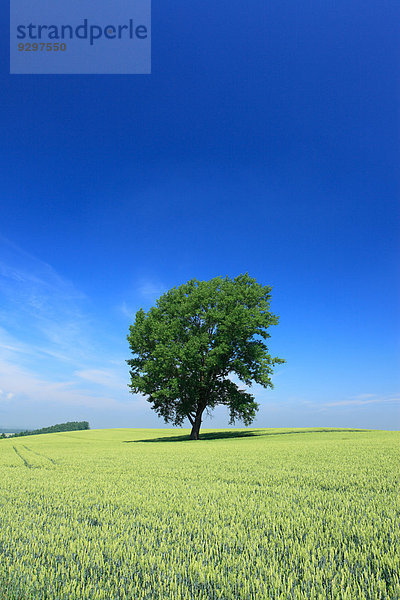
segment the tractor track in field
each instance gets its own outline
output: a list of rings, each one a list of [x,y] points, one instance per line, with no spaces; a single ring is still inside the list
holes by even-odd
[[[13,448],[18,457],[22,460],[25,466],[25,467],[30,468],[34,467],[32,466],[20,453],[14,445]]]
[[[44,454],[38,452],[32,449],[25,445],[23,447],[27,450],[37,455],[38,456],[46,458],[48,460],[55,465],[56,464],[57,464],[55,460],[51,458]]]

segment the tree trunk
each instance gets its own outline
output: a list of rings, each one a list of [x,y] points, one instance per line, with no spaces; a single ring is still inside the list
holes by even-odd
[[[198,411],[196,414],[194,421],[192,425],[192,431],[191,429],[190,439],[193,440],[198,440],[199,438],[199,433],[201,425],[202,419],[202,412],[204,411]]]

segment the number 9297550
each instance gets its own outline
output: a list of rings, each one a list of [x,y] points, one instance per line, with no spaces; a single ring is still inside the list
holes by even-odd
[[[18,51],[33,52],[57,52],[59,51],[64,52],[67,48],[65,43],[18,43]]]

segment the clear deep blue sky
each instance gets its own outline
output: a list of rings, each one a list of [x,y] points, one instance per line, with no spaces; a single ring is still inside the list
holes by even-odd
[[[0,368],[0,426],[38,427],[65,420],[88,419],[93,427],[157,427],[163,425],[145,401],[128,393],[128,328],[138,307],[149,308],[163,291],[187,281],[249,272],[256,280],[273,286],[272,310],[280,316],[280,324],[271,330],[270,351],[288,361],[276,370],[274,391],[254,390],[261,407],[255,426],[341,426],[392,429],[399,428],[399,163],[398,144],[399,2],[395,1],[350,0],[301,2],[296,0],[193,2],[178,0],[172,3],[152,2],[152,76],[9,76],[7,35],[1,36],[1,63]],[[206,426],[219,427],[228,424],[224,408]],[[2,32],[8,31],[8,11],[2,6]]]

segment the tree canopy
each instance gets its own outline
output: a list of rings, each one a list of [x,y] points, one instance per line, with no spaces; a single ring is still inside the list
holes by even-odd
[[[137,312],[134,324],[130,326],[129,343],[133,356],[127,363],[130,367],[131,392],[144,394],[152,407],[164,420],[178,426],[187,418],[192,426],[191,439],[198,439],[204,411],[210,411],[220,404],[228,406],[231,424],[240,419],[247,425],[251,424],[259,407],[253,395],[238,386],[232,379],[238,380],[248,386],[255,382],[266,388],[272,388],[271,376],[275,365],[286,361],[271,356],[265,342],[269,338],[268,327],[278,324],[278,317],[270,312],[271,287],[259,284],[246,273],[232,279],[219,277],[206,281],[190,280],[186,284],[173,288],[161,296],[153,307],[146,312],[142,309]]]

